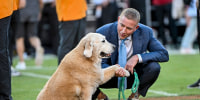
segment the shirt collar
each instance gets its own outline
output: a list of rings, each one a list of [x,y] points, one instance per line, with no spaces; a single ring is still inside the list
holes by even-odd
[[[130,36],[125,39],[127,40],[132,40],[132,36],[130,34]],[[120,41],[122,40],[118,37],[118,38]]]
[[[128,38],[127,36],[127,40],[131,40],[132,39],[131,36],[131,34]]]

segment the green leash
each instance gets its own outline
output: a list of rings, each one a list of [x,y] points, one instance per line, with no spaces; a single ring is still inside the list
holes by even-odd
[[[121,96],[120,98],[121,95],[121,91],[122,92],[123,100],[126,100],[124,92],[124,83],[125,77],[122,77],[121,81],[120,82],[119,90],[118,95],[118,100],[120,100]]]
[[[139,86],[139,80],[137,72],[136,72],[134,68],[134,73],[135,79],[131,89],[132,93],[136,93]],[[121,91],[122,92],[123,100],[127,100],[126,99],[124,92],[124,83],[125,77],[122,77],[121,81],[120,82],[119,90],[118,95],[118,100],[120,100],[121,96],[120,98],[121,95]]]
[[[139,80],[137,72],[136,72],[134,68],[134,74],[135,78],[134,82],[132,86],[132,90],[131,88],[132,93],[136,93],[138,89],[139,85]]]

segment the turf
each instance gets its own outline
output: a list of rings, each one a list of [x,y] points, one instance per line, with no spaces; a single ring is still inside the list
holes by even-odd
[[[161,67],[161,71],[157,81],[155,83],[149,90],[146,97],[145,98],[159,97],[163,97],[171,94],[172,96],[175,95],[181,96],[198,95],[200,94],[200,89],[197,88],[193,89],[187,89],[187,85],[191,84],[198,80],[200,77],[200,55],[170,55],[170,58],[169,62],[165,63],[160,63]],[[28,73],[39,75],[51,76],[56,69],[57,67],[57,58],[55,57],[46,57],[42,66],[44,66],[43,67],[39,69],[34,66],[34,59],[31,58],[26,60],[27,68],[27,70],[21,71],[22,75],[18,77],[12,77],[12,94],[13,100],[35,100],[38,94],[46,82],[48,80],[45,78],[33,77],[25,74]],[[118,97],[118,90],[116,89],[102,89],[109,97],[111,100],[113,99],[117,99]],[[125,90],[125,94],[127,98],[128,96],[131,92],[130,90]],[[15,66],[18,60],[17,58],[14,58],[13,62],[13,66]],[[160,93],[154,93],[156,92],[154,91],[158,92]]]

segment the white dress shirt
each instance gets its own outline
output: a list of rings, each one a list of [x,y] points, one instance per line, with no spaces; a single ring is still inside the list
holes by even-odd
[[[130,59],[132,57],[132,54],[133,54],[132,36],[127,37],[127,40],[124,41],[126,47],[126,51],[127,51],[127,59]],[[137,54],[138,58],[139,58],[139,63],[142,63],[142,58],[140,54]],[[121,39],[118,39],[119,40],[118,43],[119,43],[119,45],[120,45],[121,42]],[[119,48],[118,48],[119,51]],[[119,46],[120,47],[120,46]]]

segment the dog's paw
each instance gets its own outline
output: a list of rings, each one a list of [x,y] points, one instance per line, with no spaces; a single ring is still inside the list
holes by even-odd
[[[118,69],[123,70],[125,73],[124,77],[129,77],[130,75],[129,71],[125,69],[122,67],[118,67]],[[120,75],[119,74],[119,76],[120,76]],[[121,77],[122,77],[122,76],[121,75]]]
[[[125,68],[124,70],[125,72],[125,77],[129,77],[130,75],[129,70],[128,72]]]
[[[131,76],[130,75],[129,71],[125,69],[124,68],[119,66],[120,65],[114,65],[112,66],[116,68],[116,72],[120,71],[118,70],[123,70],[125,73],[125,75],[122,75],[118,73],[115,73],[115,76],[120,77],[124,77],[122,76],[127,77]]]

